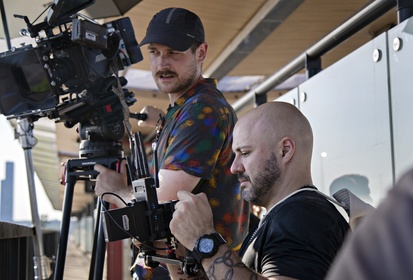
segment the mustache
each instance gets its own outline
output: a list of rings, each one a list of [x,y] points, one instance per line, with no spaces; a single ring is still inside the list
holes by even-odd
[[[238,173],[237,176],[239,181],[244,180],[250,181],[250,177],[247,175]]]
[[[160,71],[162,70],[158,71],[157,71],[155,75],[158,77],[160,76],[169,75],[177,75],[176,72],[170,70]]]

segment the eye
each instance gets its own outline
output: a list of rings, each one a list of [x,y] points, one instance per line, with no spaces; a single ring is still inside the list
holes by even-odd
[[[240,154],[244,157],[248,156],[250,153],[246,151],[241,151]]]
[[[151,54],[155,54],[158,52],[154,49],[148,49],[148,53]]]
[[[239,148],[234,151],[236,157],[248,157],[251,153],[252,151],[248,149],[243,149]]]

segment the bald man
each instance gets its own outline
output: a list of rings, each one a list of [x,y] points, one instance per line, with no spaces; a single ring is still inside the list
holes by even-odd
[[[265,208],[267,212],[256,229],[245,239],[239,255],[235,254],[215,232],[212,217],[212,212],[205,194],[194,195],[183,190],[178,193],[179,201],[176,206],[170,226],[172,232],[181,244],[193,252],[195,259],[199,260],[210,279],[324,279],[330,266],[344,239],[349,227],[347,222],[334,206],[318,193],[312,181],[311,170],[311,161],[313,142],[312,130],[309,121],[295,106],[282,102],[269,102],[251,110],[241,117],[234,128],[232,149],[236,156],[231,167],[231,172],[238,175],[243,199]]]

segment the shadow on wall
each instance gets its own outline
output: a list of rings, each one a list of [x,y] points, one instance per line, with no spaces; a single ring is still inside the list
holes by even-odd
[[[335,193],[339,190],[345,188],[349,190],[355,195],[361,199],[365,202],[370,204],[373,202],[370,193],[369,181],[367,177],[362,175],[352,174],[347,174],[349,175],[344,175],[335,179],[331,184],[329,190],[331,195]]]

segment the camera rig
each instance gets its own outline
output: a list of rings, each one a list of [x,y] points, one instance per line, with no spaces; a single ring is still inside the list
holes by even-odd
[[[34,39],[36,45],[25,45],[0,53],[0,113],[10,119],[14,118],[29,122],[28,127],[33,127],[33,123],[43,116],[58,122],[62,122],[68,128],[73,128],[77,123],[80,140],[79,159],[71,159],[67,161],[64,182],[65,186],[60,237],[53,279],[63,279],[64,264],[66,255],[74,187],[77,180],[89,180],[97,175],[92,166],[100,164],[116,169],[123,156],[123,150],[120,140],[125,136],[125,127],[130,130],[129,117],[142,118],[142,115],[129,113],[129,107],[136,102],[133,93],[121,88],[127,84],[127,80],[117,75],[119,71],[143,59],[139,46],[135,38],[130,18],[123,18],[102,24],[76,13],[94,3],[94,0],[54,0],[44,21],[36,24],[32,23],[26,16],[15,15],[26,23],[27,28],[21,33]],[[101,225],[99,221],[96,226],[90,273],[99,278],[103,270],[105,242],[101,236]]]
[[[130,18],[123,18],[100,25],[92,20],[75,13],[91,4],[95,1],[76,1],[77,7],[72,1],[62,0],[55,0],[50,9],[46,21],[36,24],[31,23],[26,16],[14,15],[25,20],[27,28],[23,33],[35,39],[37,46],[27,45],[0,53],[0,113],[10,118],[29,117],[35,120],[41,117],[47,117],[63,123],[69,128],[86,119],[93,119],[93,116],[82,116],[85,111],[91,112],[100,107],[105,99],[109,105],[113,101],[109,96],[115,96],[110,86],[114,86],[123,91],[127,107],[135,102],[133,94],[120,88],[126,84],[126,79],[119,81],[118,72],[126,67],[138,62],[143,59],[139,46],[135,38]]]
[[[157,186],[155,180],[150,175],[145,149],[142,138],[141,133],[139,132],[130,137],[131,152],[131,156],[127,157],[127,163],[129,179],[131,183],[135,199],[129,203],[125,203],[125,207],[110,210],[106,209],[102,209],[105,240],[107,242],[115,241],[127,238],[134,238],[143,243],[173,237],[169,229],[169,223],[172,218],[175,202],[158,203],[156,191]],[[101,199],[106,195],[117,195],[113,193],[103,193]]]
[[[127,158],[127,163],[129,175],[132,186],[135,199],[129,203],[125,203],[125,207],[108,210],[103,204],[102,211],[102,223],[106,243],[128,238],[131,238],[140,243],[140,257],[144,258],[146,266],[155,267],[161,262],[180,266],[186,275],[195,275],[199,270],[200,266],[188,251],[186,257],[182,260],[178,260],[175,254],[175,250],[177,243],[170,231],[169,226],[174,211],[174,207],[177,201],[172,201],[159,203],[156,191],[158,184],[157,176],[158,172],[156,161],[154,170],[155,178],[150,177],[150,174],[143,140],[140,132],[139,132],[130,137],[131,149],[131,156]],[[165,248],[154,248],[153,241],[164,240]],[[156,250],[162,249],[168,252],[168,256],[157,255]],[[152,144],[153,152],[153,156],[156,157],[156,143]],[[101,199],[106,195],[117,195],[113,193],[103,193]]]
[[[132,237],[142,242],[141,251],[147,265],[154,267],[162,262],[180,265],[185,273],[192,275],[198,271],[199,266],[189,254],[183,261],[175,259],[172,248],[171,254],[166,257],[156,255],[156,250],[152,245],[153,241],[167,239],[169,243],[173,238],[169,229],[175,202],[158,203],[156,192],[157,180],[150,178],[142,140],[140,134],[131,135],[129,118],[145,119],[145,115],[130,113],[128,107],[136,102],[134,94],[123,88],[127,83],[126,79],[117,75],[119,71],[143,59],[139,46],[135,38],[130,18],[122,18],[108,23],[100,24],[76,12],[94,3],[94,0],[54,0],[45,21],[35,24],[31,23],[26,16],[14,15],[25,21],[27,28],[21,33],[35,39],[36,46],[26,45],[0,53],[0,113],[10,118],[25,119],[33,122],[44,116],[62,123],[69,129],[77,124],[80,138],[79,159],[71,159],[66,162],[64,179],[65,189],[60,237],[54,274],[54,279],[62,279],[67,245],[74,186],[77,180],[88,180],[96,178],[97,174],[93,169],[94,164],[102,164],[116,171],[124,158],[122,146],[119,140],[124,136],[126,127],[131,143],[132,156],[128,158],[129,175],[135,195],[135,200],[124,208],[108,211],[108,204],[104,202],[98,204],[99,221],[96,225],[90,272],[90,278],[94,273],[94,279],[101,279],[104,259],[104,243],[116,240]]]

